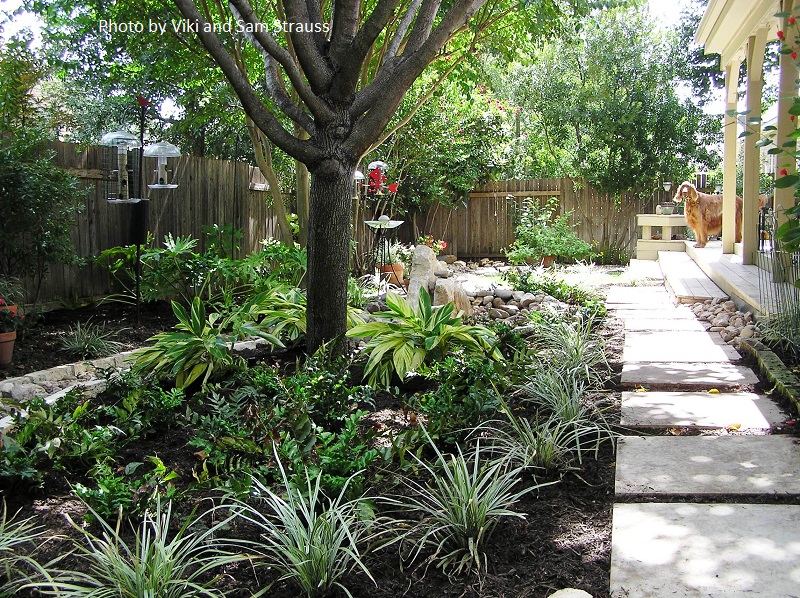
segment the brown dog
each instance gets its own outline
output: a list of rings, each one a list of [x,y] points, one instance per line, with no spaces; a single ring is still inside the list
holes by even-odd
[[[676,203],[686,201],[685,210],[685,217],[688,225],[694,232],[697,240],[695,247],[700,248],[705,247],[709,235],[720,233],[722,226],[722,195],[699,192],[693,184],[685,181],[679,186],[674,199]],[[743,202],[742,198],[736,197],[735,224],[735,242],[740,243],[742,239],[742,216]],[[758,198],[760,207],[764,207],[767,198],[762,195]]]

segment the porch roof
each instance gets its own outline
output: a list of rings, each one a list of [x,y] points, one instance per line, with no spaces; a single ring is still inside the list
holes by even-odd
[[[706,54],[721,54],[720,68],[724,69],[735,58],[744,58],[744,48],[748,38],[758,29],[768,28],[767,41],[776,41],[780,20],[773,15],[780,12],[780,0],[710,0],[707,8],[695,35],[695,41],[704,46]]]

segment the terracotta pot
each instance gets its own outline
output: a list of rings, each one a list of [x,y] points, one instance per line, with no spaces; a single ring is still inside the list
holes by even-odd
[[[17,334],[16,330],[10,332],[0,333],[0,368],[7,368],[11,363],[13,350]]]
[[[556,256],[548,255],[547,256],[543,256],[542,261],[542,266],[546,268],[547,268],[551,267],[554,263],[556,258]]]
[[[0,311],[7,311],[11,312],[11,314],[16,316],[18,313],[18,305],[14,304],[10,304],[12,305],[7,305],[0,307]]]
[[[404,266],[401,264],[387,264],[378,266],[381,276],[381,280],[386,280],[390,283],[399,287],[403,287],[403,280]]]

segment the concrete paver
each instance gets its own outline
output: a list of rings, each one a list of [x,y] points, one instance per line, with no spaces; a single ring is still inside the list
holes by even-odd
[[[622,392],[622,401],[621,425],[625,427],[673,427],[724,428],[738,424],[741,430],[752,429],[766,430],[785,421],[786,417],[778,406],[770,399],[751,393],[728,393],[714,394],[691,392]]]
[[[645,318],[630,318],[623,320],[626,331],[636,332],[649,331],[676,331],[699,332],[703,332],[707,329],[700,320],[692,319],[667,319]]]
[[[609,304],[653,304],[653,303],[674,305],[675,303],[669,293],[665,290],[663,286],[651,287],[628,287],[617,286],[609,288],[605,301]]]
[[[720,390],[740,385],[750,385],[758,383],[758,378],[751,369],[741,365],[729,363],[624,363],[621,378],[622,384],[627,386],[671,384],[686,386],[698,386],[704,389],[715,388]]]
[[[655,331],[652,332],[636,332],[626,333],[623,355],[623,361],[627,363],[632,362],[721,362],[736,361],[742,358],[732,346],[717,343],[710,334],[703,332],[689,332]]]
[[[739,597],[743,596],[790,597],[800,595],[800,508],[790,505],[647,503],[643,504],[618,504],[614,505],[612,539],[611,594],[613,598]]]
[[[615,491],[617,495],[664,494],[701,496],[726,494],[749,495],[775,494],[800,495],[800,452],[797,438],[785,435],[766,435],[762,436],[687,436],[625,437],[618,440]]]
[[[685,307],[666,307],[659,309],[647,309],[635,308],[630,305],[626,305],[610,312],[615,317],[621,319],[639,319],[644,318],[648,319],[689,320],[697,320],[692,311]]]

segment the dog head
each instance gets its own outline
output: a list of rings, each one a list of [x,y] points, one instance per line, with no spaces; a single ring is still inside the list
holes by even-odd
[[[698,195],[697,189],[695,187],[691,182],[684,181],[678,188],[674,197],[674,202],[679,203],[685,201],[688,203],[697,201]]]

